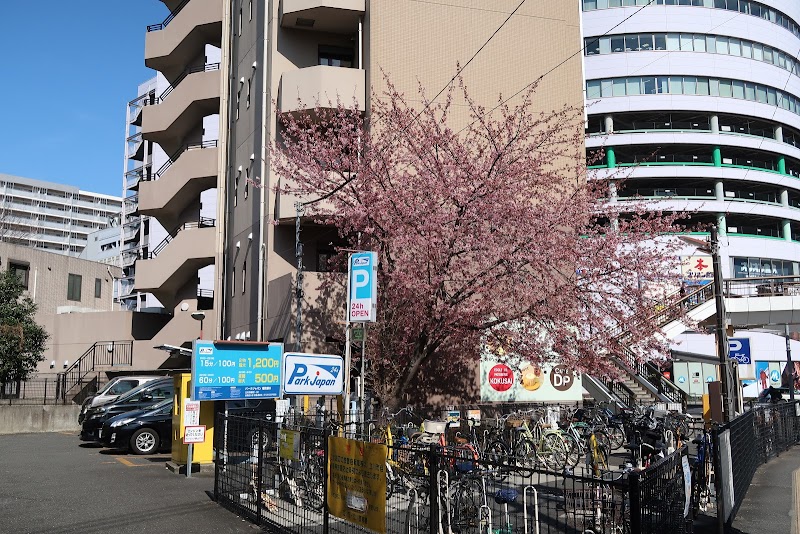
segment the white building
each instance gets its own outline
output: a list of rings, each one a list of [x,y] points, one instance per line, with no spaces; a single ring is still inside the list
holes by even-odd
[[[583,19],[588,127],[587,150],[605,149],[605,159],[595,165],[600,168],[631,167],[626,185],[620,189],[619,197],[635,195],[657,199],[666,210],[695,210],[694,222],[717,223],[720,230],[724,278],[800,274],[800,98],[800,3],[795,0],[657,0],[648,6],[649,0],[583,0]]]
[[[84,191],[76,187],[4,174],[0,174],[0,240],[72,256],[79,256],[85,250],[88,235],[97,230],[111,227],[120,217],[122,198]]]

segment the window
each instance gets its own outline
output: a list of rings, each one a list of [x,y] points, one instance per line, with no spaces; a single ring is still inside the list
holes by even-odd
[[[109,395],[121,395],[131,390],[138,385],[138,381],[134,380],[122,380],[114,385],[107,393]]]
[[[250,108],[251,98],[252,78],[248,78],[247,83],[246,104],[246,108]]]
[[[239,9],[238,30],[238,35],[240,36],[242,35],[243,23],[243,12],[242,8]]]
[[[28,289],[29,285],[29,276],[30,266],[27,264],[18,263],[14,262],[9,262],[8,270],[12,272],[16,277],[21,286],[25,289]]]
[[[98,278],[95,279],[94,296],[96,298],[101,298],[102,290],[102,279]]]
[[[81,302],[81,296],[82,276],[70,273],[69,272],[68,277],[67,300],[76,301]]]
[[[236,293],[236,279],[235,275],[236,271],[235,268],[231,270],[231,297],[235,297]]]
[[[318,64],[323,65],[349,68],[353,67],[354,59],[354,54],[353,50],[347,48],[323,45],[320,45],[318,51]]]
[[[247,199],[249,195],[249,184],[250,180],[249,173],[250,175],[249,168],[244,172],[246,172],[246,176],[244,186],[244,198]]]
[[[242,294],[245,294],[246,290],[247,270],[247,264],[246,259],[243,263],[242,268]]]
[[[252,0],[249,0],[248,7],[249,21],[252,21],[253,9],[253,4]]]

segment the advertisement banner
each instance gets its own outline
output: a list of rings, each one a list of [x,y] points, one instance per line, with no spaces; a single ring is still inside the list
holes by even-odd
[[[498,357],[484,356],[480,365],[481,380],[480,384],[481,401],[486,402],[496,401],[509,402],[521,401],[528,402],[565,402],[582,400],[583,391],[581,375],[564,365],[558,364],[535,365],[526,361],[518,362],[511,361],[501,362]]]
[[[194,350],[192,362],[192,400],[228,400],[277,398],[281,396],[281,361],[283,353],[283,344],[276,343],[241,342],[198,340],[194,343]]]
[[[349,259],[347,304],[348,314],[348,322],[376,322],[377,290],[377,252],[360,252],[352,254]]]
[[[283,389],[285,395],[338,395],[343,392],[344,376],[343,357],[334,355],[320,355],[300,353],[288,353],[284,354]]]
[[[327,493],[329,510],[332,515],[381,534],[386,533],[386,487],[387,477],[385,468],[388,451],[385,445],[370,443],[332,436],[328,440],[328,478]]]

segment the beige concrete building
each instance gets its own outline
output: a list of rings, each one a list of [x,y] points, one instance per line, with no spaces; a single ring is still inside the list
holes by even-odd
[[[225,210],[223,275],[220,288],[224,298],[219,335],[236,339],[280,340],[295,347],[295,198],[284,198],[273,190],[276,182],[268,161],[268,146],[275,136],[278,114],[298,111],[298,99],[310,107],[318,102],[356,99],[368,114],[373,94],[380,94],[384,86],[383,71],[413,102],[417,97],[417,83],[421,83],[431,96],[437,93],[506,20],[519,2],[515,0],[455,0],[443,4],[404,0],[275,0],[264,2],[233,0],[224,26],[231,29],[229,67],[231,84],[224,122],[227,182],[219,189]],[[500,95],[509,97],[549,70],[536,97],[541,110],[582,105],[581,45],[579,2],[530,0],[509,20],[462,74],[472,96],[485,105],[495,105]],[[322,277],[337,275],[323,272],[326,256],[331,253],[336,232],[304,223],[300,234],[303,244],[303,348],[309,350],[336,350],[336,346],[325,345],[326,338],[343,338],[343,327],[339,322],[344,312],[342,292],[319,294]],[[465,106],[457,100],[452,118],[456,127],[468,118]],[[247,178],[268,184],[262,188],[247,187]]]
[[[197,307],[197,271],[214,264],[216,283],[206,334],[225,339],[284,341],[289,347],[297,344],[294,333],[296,265],[294,198],[284,198],[273,189],[277,182],[269,163],[269,147],[276,134],[279,114],[299,111],[298,97],[307,104],[355,98],[368,114],[373,93],[381,94],[385,71],[400,90],[415,99],[418,82],[435,94],[499,28],[518,4],[518,0],[453,0],[443,4],[402,0],[162,0],[173,12],[164,22],[147,28],[145,62],[169,82],[169,87],[141,110],[141,137],[161,147],[170,157],[170,164],[139,186],[137,209],[176,231],[136,263],[135,289],[154,294],[177,319]],[[547,71],[536,98],[541,110],[583,105],[579,1],[529,0],[517,11],[462,74],[474,99],[491,106],[502,95],[510,97]],[[323,277],[340,275],[324,272],[327,255],[332,254],[335,231],[303,221],[301,232],[303,247],[303,349],[337,350],[325,340],[344,336],[338,320],[343,312],[342,291],[332,291],[322,296],[318,290]],[[211,220],[198,217],[199,194],[216,187],[218,216]],[[202,142],[205,118],[219,114],[219,137],[212,143]],[[462,103],[457,102],[453,120],[464,123],[467,115]],[[208,47],[219,47],[219,63],[208,64]]]

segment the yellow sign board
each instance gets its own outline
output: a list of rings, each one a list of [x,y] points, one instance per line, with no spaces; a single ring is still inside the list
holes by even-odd
[[[300,433],[297,431],[282,429],[281,428],[279,436],[279,455],[281,459],[298,461],[299,459]]]
[[[388,451],[385,445],[364,442],[332,436],[328,440],[328,483],[327,487],[329,511],[332,515],[369,529],[380,534],[386,534],[386,473],[385,468]]]

